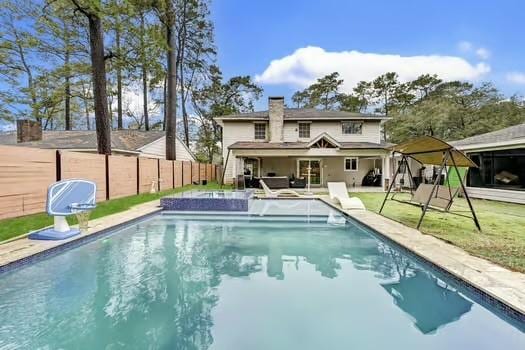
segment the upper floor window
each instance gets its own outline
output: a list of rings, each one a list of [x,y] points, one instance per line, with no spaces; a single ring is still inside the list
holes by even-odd
[[[362,134],[362,130],[363,122],[361,121],[345,121],[343,122],[342,123],[342,134]]]
[[[262,123],[255,123],[254,126],[254,139],[257,140],[265,140],[266,138],[266,124]]]
[[[310,123],[308,123],[302,122],[298,124],[298,128],[299,138],[310,138]]]

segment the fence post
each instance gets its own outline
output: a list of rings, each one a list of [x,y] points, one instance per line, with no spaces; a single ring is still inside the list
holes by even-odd
[[[109,188],[110,184],[109,171],[109,155],[106,154],[105,157],[105,174],[106,192],[106,200],[109,200],[110,198],[110,192]]]
[[[160,185],[161,178],[160,169],[160,160],[158,157],[157,162],[157,190],[159,193],[161,188]]]
[[[136,169],[137,173],[136,179],[137,179],[136,189],[136,193],[137,195],[139,194],[140,186],[140,169],[139,158],[141,157],[137,157],[136,159],[137,161],[137,165]]]
[[[55,163],[56,171],[56,181],[60,181],[61,179],[61,154],[59,150],[56,150],[56,159]]]

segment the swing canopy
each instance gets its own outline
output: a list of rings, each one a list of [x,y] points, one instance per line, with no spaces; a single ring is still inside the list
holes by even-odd
[[[473,161],[462,152],[456,149],[451,145],[446,142],[431,136],[422,136],[415,139],[407,141],[391,147],[391,151],[402,154],[414,159],[423,164],[434,165],[442,165],[445,153],[450,152],[450,157],[447,158],[446,163],[447,166],[454,166],[453,161],[457,167],[478,167]]]
[[[381,214],[386,202],[387,201],[402,167],[404,179],[406,169],[409,175],[411,200],[406,201],[394,199],[395,193],[390,199],[395,200],[399,202],[418,206],[422,208],[422,212],[417,225],[418,230],[428,209],[433,209],[453,214],[450,210],[454,200],[461,187],[463,195],[468,203],[472,218],[478,230],[481,230],[478,220],[459,171],[457,167],[462,167],[469,168],[478,166],[472,160],[463,153],[444,141],[431,136],[423,136],[394,146],[390,148],[393,154],[399,153],[401,158],[387,191],[379,212]],[[412,191],[412,175],[407,158],[411,158],[422,164],[429,165],[436,165],[440,167],[437,175],[432,184],[427,184],[423,183],[418,186],[415,192]],[[448,171],[446,177],[446,182],[447,186],[440,184],[443,174],[447,167],[454,169],[459,181],[460,187],[453,191],[451,187]],[[454,214],[464,216],[458,213]]]

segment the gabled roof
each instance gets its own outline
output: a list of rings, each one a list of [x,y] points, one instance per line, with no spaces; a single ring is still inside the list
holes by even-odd
[[[337,148],[341,148],[341,144],[327,133],[325,132],[320,134],[311,140],[308,144],[308,148],[310,148],[318,142],[323,139],[332,145]]]
[[[85,150],[97,148],[96,131],[60,131],[43,131],[41,141],[34,141],[21,143],[17,143],[17,138],[16,131],[12,132],[0,133],[0,144],[9,145],[14,145],[47,149],[78,149]],[[112,130],[111,135],[111,140],[112,148],[116,150],[135,152],[139,152],[141,148],[165,136],[165,131],[153,131],[131,130]]]
[[[251,149],[255,150],[268,149],[310,149],[309,142],[281,142],[277,143],[267,142],[250,142],[238,141],[228,147],[230,149]],[[339,142],[339,149],[387,149],[392,146],[392,144],[381,142],[383,143],[357,142]]]
[[[476,145],[490,144],[498,142],[504,142],[509,143],[521,141],[521,142],[525,141],[525,123],[509,127],[495,131],[470,137],[460,140],[449,142],[453,145],[457,147]]]
[[[378,121],[390,118],[383,115],[348,112],[331,110],[320,110],[312,108],[284,108],[284,121],[318,120],[376,120]],[[239,120],[268,120],[269,118],[268,110],[228,115],[214,118],[218,120],[228,120],[232,121]]]

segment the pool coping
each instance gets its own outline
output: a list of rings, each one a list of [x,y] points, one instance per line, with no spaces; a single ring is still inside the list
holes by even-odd
[[[370,211],[366,210],[346,210],[331,201],[328,196],[317,196],[306,199],[319,200],[375,232],[383,238],[417,257],[437,270],[444,273],[458,283],[479,295],[481,300],[511,314],[513,318],[525,322],[525,274],[511,271],[481,258],[475,257],[458,247]],[[90,221],[90,228],[88,232],[60,241],[42,241],[30,240],[26,237],[0,244],[0,273],[8,272],[49,257],[108,235],[153,215],[164,212],[160,206],[160,199],[137,205],[126,211],[107,216]],[[229,212],[232,216],[237,213]]]
[[[133,224],[144,219],[149,216],[162,212],[159,199],[134,206],[128,210],[89,221],[89,230],[78,235],[62,240],[49,241],[41,240],[30,240],[26,235],[16,239],[0,244],[0,274],[14,270],[24,266],[60,253],[64,251],[84,244],[110,234],[122,228]]]
[[[427,263],[440,272],[444,273],[463,286],[479,295],[482,300],[511,314],[517,319],[525,323],[525,274],[508,270],[485,259],[473,256],[462,249],[433,236],[426,234],[368,210],[346,210],[331,201],[328,196],[319,196],[318,199],[333,208],[338,210],[368,228]]]

